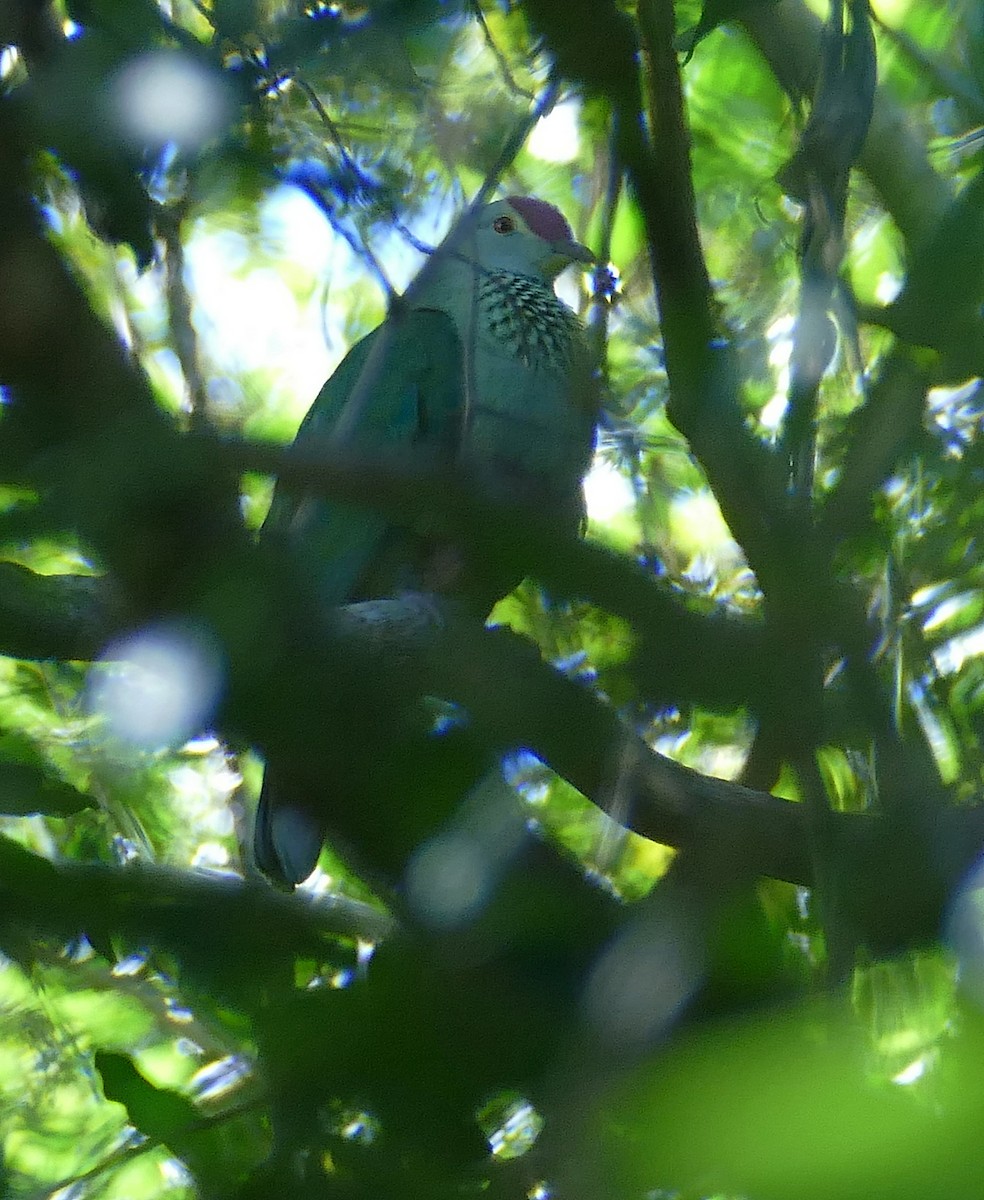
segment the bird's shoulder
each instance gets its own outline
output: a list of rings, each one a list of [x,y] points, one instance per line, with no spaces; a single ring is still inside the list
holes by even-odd
[[[462,375],[460,344],[454,323],[440,310],[404,308],[391,313],[382,324],[354,344],[321,389],[300,425],[294,444],[326,447],[349,402],[354,400],[360,411],[347,443],[360,450],[405,446],[427,448],[438,455],[453,453],[461,433]],[[327,529],[333,538],[339,526],[353,527],[359,522],[339,518],[336,506],[323,499],[295,492],[278,484],[263,529],[267,536],[289,530],[294,538],[313,540]],[[361,400],[356,393],[366,388]]]
[[[422,395],[434,413],[454,409],[460,402],[461,346],[455,323],[445,311],[430,307],[401,307],[399,303],[385,321],[353,345],[319,392],[299,429],[298,437],[329,433],[355,389],[367,378],[372,394],[367,410],[370,429],[385,423],[391,432],[415,416]]]

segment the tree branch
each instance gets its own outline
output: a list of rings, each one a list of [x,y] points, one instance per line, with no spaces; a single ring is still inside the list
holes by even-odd
[[[97,944],[108,944],[112,936],[121,935],[139,945],[150,939],[158,949],[180,951],[187,964],[205,975],[234,971],[246,978],[259,956],[268,961],[270,945],[281,947],[285,959],[293,955],[327,956],[329,937],[380,941],[393,930],[393,920],[377,908],[343,897],[313,900],[286,896],[266,886],[224,876],[139,865],[122,868],[71,863],[53,864],[0,837],[0,937],[22,938],[26,930],[70,941],[84,932]],[[196,931],[193,944],[189,937],[191,928]]]
[[[946,181],[930,166],[925,146],[912,126],[904,109],[882,86],[876,90],[870,128],[857,166],[865,174],[911,247],[929,237],[953,196]],[[767,5],[747,5],[741,22],[784,90],[795,103],[813,93],[820,56],[822,21],[800,0],[781,0]]]
[[[90,661],[98,657],[108,640],[121,631],[124,625],[123,607],[109,580],[104,577],[69,575],[40,575],[18,564],[0,561],[0,653],[10,657],[31,660]]]

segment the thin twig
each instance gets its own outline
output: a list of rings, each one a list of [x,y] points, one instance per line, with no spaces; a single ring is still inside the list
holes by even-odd
[[[593,360],[601,373],[603,382],[607,385],[607,351],[609,320],[615,299],[611,286],[611,275],[610,270],[612,233],[616,212],[622,189],[622,169],[616,147],[616,135],[613,129],[608,144],[607,179],[601,217],[601,227],[598,244],[597,263],[594,273],[593,304],[588,323],[588,335]]]
[[[517,84],[512,74],[508,63],[504,55],[495,42],[481,6],[480,0],[471,0],[471,9],[482,30],[487,47],[495,59],[509,90],[515,94],[531,102],[535,100],[535,95]]]
[[[552,80],[532,110],[519,121],[468,207],[458,219],[442,245],[426,262],[404,295],[401,304],[393,306],[388,317],[370,351],[358,381],[349,396],[332,430],[331,443],[338,447],[349,442],[361,427],[385,363],[403,311],[411,307],[415,296],[428,285],[439,265],[442,255],[456,253],[455,244],[460,231],[481,207],[488,202],[504,172],[519,152],[533,127],[556,103],[560,85]]]
[[[191,303],[184,279],[184,249],[181,235],[183,222],[187,211],[187,201],[158,208],[156,226],[164,245],[165,289],[170,339],[179,361],[188,391],[191,428],[200,430],[207,425],[207,390],[201,370],[197,338],[191,314]]]
[[[73,1193],[79,1186],[97,1179],[108,1172],[136,1158],[160,1149],[166,1149],[170,1157],[183,1161],[162,1138],[155,1136],[143,1136],[139,1142],[131,1140],[109,1152],[107,1156],[83,1173],[65,1178],[51,1187],[46,1187],[29,1195],[26,1200],[52,1200],[65,1189],[71,1188]],[[215,1114],[205,1115],[181,1128],[174,1130],[169,1136],[169,1141],[181,1141],[191,1135],[202,1133],[244,1116],[260,1114],[265,1104],[264,1097],[253,1100]]]
[[[374,189],[374,183],[361,169],[349,152],[334,121],[311,85],[296,73],[292,78],[293,82],[304,94],[327,130],[338,151],[344,166],[369,193]],[[389,305],[393,302],[395,290],[365,236],[357,238],[338,220],[328,206],[324,204],[323,209],[333,228],[349,245],[355,254],[366,261],[386,295]]]
[[[375,189],[375,181],[365,173],[352,156],[344,142],[339,124],[329,114],[312,86],[301,75],[295,74],[290,78],[305,94],[318,116],[324,123],[346,167],[367,191]],[[403,223],[394,207],[390,207],[389,215],[394,227],[414,249],[424,254],[433,253],[434,246],[421,241]],[[379,127],[362,127],[361,132],[379,135]],[[377,276],[383,275],[381,269],[373,258],[371,263]],[[384,287],[388,297],[392,300],[393,291],[387,283]],[[359,128],[350,124],[348,128]],[[351,238],[346,238],[352,245]]]

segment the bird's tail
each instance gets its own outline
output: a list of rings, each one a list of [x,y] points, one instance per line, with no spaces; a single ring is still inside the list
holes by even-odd
[[[325,832],[308,807],[292,797],[291,790],[268,765],[264,774],[254,828],[253,853],[257,867],[278,886],[292,888],[308,877],[317,865]]]

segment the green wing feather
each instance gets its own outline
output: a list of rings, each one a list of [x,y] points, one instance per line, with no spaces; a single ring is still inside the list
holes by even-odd
[[[462,395],[462,360],[460,342],[451,319],[443,311],[419,309],[385,323],[355,345],[323,387],[299,429],[296,444],[314,436],[323,437],[331,431],[369,364],[373,379],[368,406],[350,445],[358,450],[417,445],[452,454],[460,435]],[[297,546],[306,567],[320,574],[319,587],[327,604],[339,604],[360,598],[359,584],[370,571],[390,530],[385,518],[372,510],[308,495],[292,495],[278,485],[263,531],[265,536],[286,537]],[[368,362],[380,339],[385,339],[379,360]]]
[[[364,415],[351,441],[352,448],[367,449],[416,445],[453,454],[459,440],[462,417],[462,357],[460,343],[451,319],[441,311],[420,309],[385,324],[354,346],[322,389],[301,426],[296,441],[325,436],[333,427],[369,365],[372,385]],[[368,507],[334,502],[315,495],[293,495],[278,484],[262,536],[285,538],[293,545],[300,568],[312,573],[326,604],[342,604],[362,597],[360,587],[384,553],[409,553],[410,535],[397,534],[395,548],[392,544],[394,532],[385,518]],[[325,833],[324,796],[283,780],[267,765],[255,823],[254,852],[258,866],[274,881],[294,885],[313,871]],[[370,356],[378,345],[380,354],[370,363]]]

